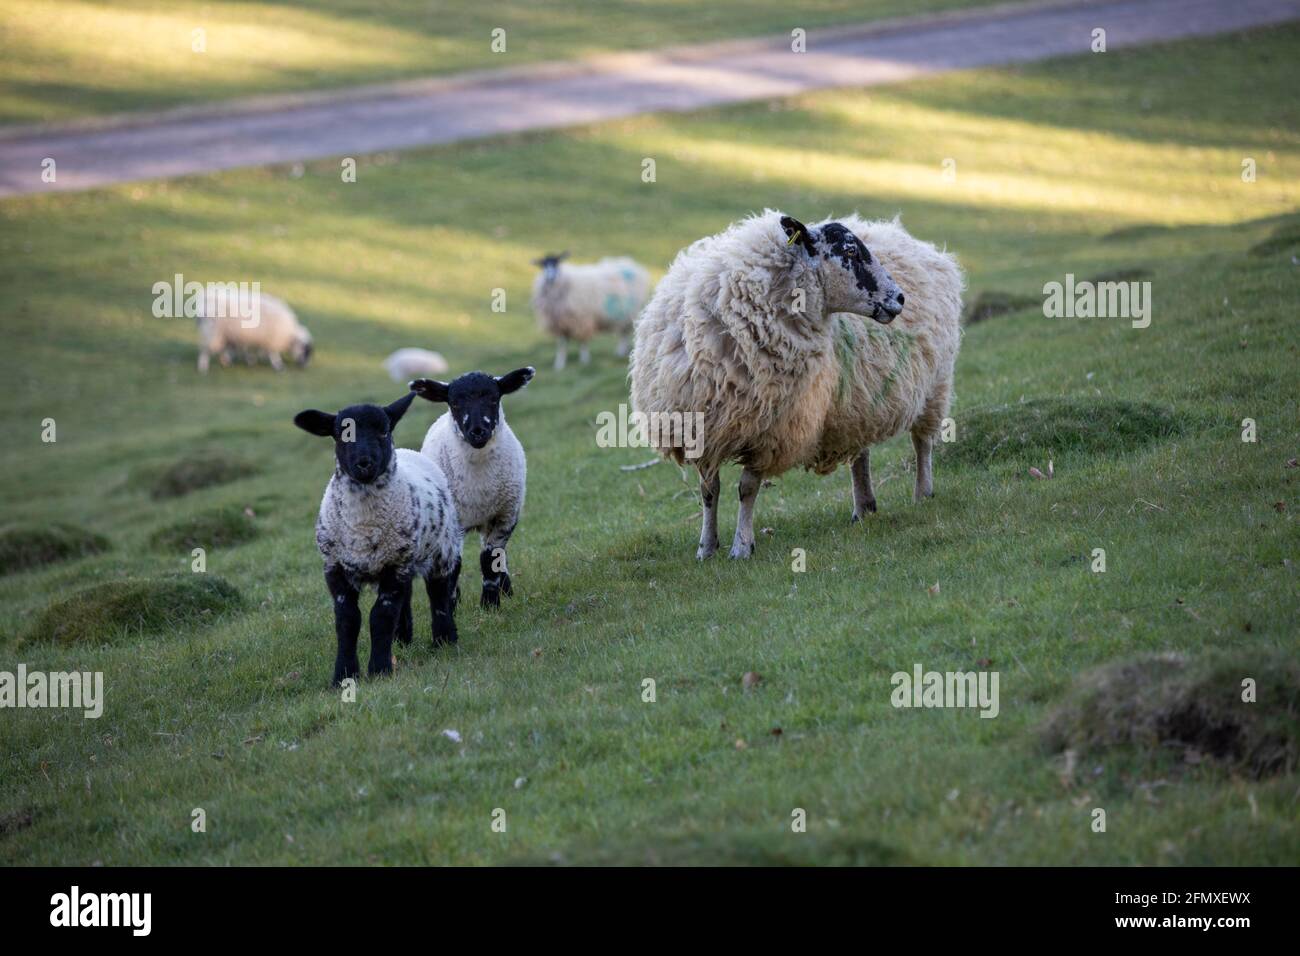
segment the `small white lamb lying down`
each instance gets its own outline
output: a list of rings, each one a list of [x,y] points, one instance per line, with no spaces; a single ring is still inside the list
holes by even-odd
[[[451,367],[440,353],[418,348],[403,348],[394,352],[385,359],[383,364],[392,380],[399,383],[406,383],[415,378],[446,374]]]

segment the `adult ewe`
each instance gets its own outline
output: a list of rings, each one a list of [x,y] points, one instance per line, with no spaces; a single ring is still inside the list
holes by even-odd
[[[481,607],[499,608],[501,593],[513,594],[505,550],[520,518],[525,495],[526,461],[523,447],[507,423],[501,408],[501,398],[524,387],[535,376],[533,367],[523,367],[498,377],[475,371],[447,383],[424,378],[408,383],[413,392],[434,403],[446,402],[450,408],[431,425],[420,452],[436,464],[447,477],[463,529],[481,532],[480,566],[483,577]]]
[[[627,257],[605,258],[595,263],[578,265],[563,263],[569,253],[564,252],[534,261],[541,269],[533,284],[532,304],[540,329],[557,338],[556,370],[564,369],[567,361],[568,339],[580,342],[580,363],[587,364],[589,360],[589,340],[600,331],[619,331],[621,336],[617,355],[626,355],[633,322],[645,301],[649,290],[649,274],[641,265]]]
[[[235,299],[222,286],[210,286],[205,297],[201,315],[197,318],[200,346],[197,369],[202,373],[208,372],[211,354],[216,354],[224,367],[229,365],[232,352],[241,351],[251,360],[259,354],[265,354],[276,371],[284,369],[283,355],[287,355],[300,367],[306,367],[313,350],[312,335],[300,323],[292,309],[283,300],[265,293],[259,293],[257,311],[251,315],[241,315]]]
[[[769,209],[680,251],[637,324],[631,366],[631,395],[634,408],[644,414],[703,412],[702,454],[692,461],[700,471],[704,518],[697,558],[708,558],[718,548],[717,511],[720,466],[733,461],[742,464],[738,523],[730,555],[747,558],[754,550],[753,509],[762,480],[798,465],[824,475],[851,461],[854,521],[876,508],[869,475],[869,446],[908,429],[917,455],[915,500],[932,495],[931,446],[951,401],[951,381],[960,338],[962,274],[953,257],[909,235],[898,222],[866,222],[854,216],[809,226]],[[682,463],[685,449],[671,429],[658,429],[658,450]]]
[[[414,577],[423,577],[431,604],[433,644],[455,643],[454,609],[463,535],[446,479],[435,464],[412,449],[395,449],[391,433],[415,397],[409,393],[386,407],[365,404],[350,406],[335,414],[316,410],[302,411],[293,420],[297,426],[314,435],[334,438],[336,467],[323,495],[316,527],[316,541],[324,562],[326,584],[333,600],[337,642],[334,684],[360,673],[356,652],[361,620],[358,599],[361,588],[373,583],[379,591],[370,615],[371,649],[368,671],[370,675],[391,673],[391,646],[394,635],[404,644],[412,640],[411,590]]]

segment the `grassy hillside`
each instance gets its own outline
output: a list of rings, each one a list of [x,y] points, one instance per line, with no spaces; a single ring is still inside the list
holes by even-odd
[[[996,0],[812,0],[793,5],[785,0],[725,0],[704,4],[683,0],[571,0],[562,6],[519,0],[480,4],[451,0],[294,0],[287,2],[211,0],[200,4],[149,0],[0,0],[0,123],[49,121],[111,112],[187,105],[261,93],[298,92],[477,69],[490,69],[627,49],[641,49],[771,34],[989,4]],[[505,51],[495,52],[490,45],[496,28],[505,30]]]
[[[1297,859],[1294,662],[1297,649],[1297,297],[1300,293],[1300,137],[1290,76],[1300,32],[1297,27],[936,79],[884,91],[824,93],[787,101],[370,159],[348,185],[331,162],[0,204],[0,308],[10,344],[0,355],[5,573],[0,579],[0,668],[103,670],[107,701],[98,721],[67,711],[0,711],[0,860],[9,863],[566,862],[1289,863]],[[972,290],[1034,303],[969,326],[957,372],[957,441],[936,456],[936,498],[914,508],[905,437],[872,453],[880,513],[850,526],[849,476],[788,475],[760,494],[754,560],[695,562],[696,484],[667,464],[625,473],[646,451],[595,447],[595,416],[626,399],[625,369],[603,342],[591,367],[554,374],[526,306],[531,257],[546,249],[631,254],[659,270],[683,244],[766,204],[808,219],[844,209],[892,217],[961,256]],[[331,450],[289,424],[296,410],[399,397],[378,362],[399,345],[438,347],[460,370],[538,364],[537,379],[505,407],[529,454],[529,502],[510,554],[517,593],[497,616],[463,603],[457,649],[400,648],[394,679],[362,683],[355,704],[327,689],[334,634],[311,529]],[[152,285],[179,272],[191,280],[256,280],[294,304],[318,338],[318,360],[303,373],[240,368],[195,375],[192,322],[151,317]],[[1284,756],[1259,778],[1247,756],[1097,742],[1137,723],[1114,700],[1153,707],[1235,691],[1238,674],[1259,681],[1262,732]],[[1042,283],[1141,269],[1153,293],[1153,323],[1043,318]],[[924,669],[999,671],[1001,714],[891,708],[891,673]],[[418,402],[396,433],[414,447],[438,410]],[[734,528],[734,470],[724,477],[723,538]],[[1130,660],[1172,652],[1190,678]],[[190,574],[190,547],[207,540],[207,577]],[[1119,670],[1075,688],[1087,670],[1120,662]],[[644,156],[657,158],[658,182],[640,182]],[[808,811],[808,833],[790,832],[793,809]],[[1241,442],[1242,418],[1258,422],[1258,443]],[[1257,159],[1257,181],[1241,182],[1242,157]],[[496,287],[507,289],[507,313],[488,309]],[[807,572],[791,571],[791,549],[807,551]],[[1106,549],[1106,573],[1090,571],[1093,548]],[[1105,835],[1089,828],[1096,807],[1108,811]],[[57,442],[41,443],[43,419],[56,420]],[[643,679],[656,680],[657,703],[642,703]],[[201,806],[208,832],[189,829]]]

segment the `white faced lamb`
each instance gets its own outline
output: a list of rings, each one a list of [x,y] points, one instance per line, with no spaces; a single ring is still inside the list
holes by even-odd
[[[208,371],[211,355],[216,354],[223,366],[229,366],[232,352],[242,352],[249,356],[265,354],[276,371],[284,368],[283,356],[287,355],[300,367],[304,367],[311,357],[313,346],[311,334],[301,325],[292,309],[280,298],[259,292],[257,310],[252,314],[240,314],[251,310],[240,308],[233,295],[227,294],[223,287],[213,285],[206,294],[201,315],[197,318],[200,346],[198,369],[202,374]]]
[[[361,621],[358,599],[361,588],[374,583],[379,591],[370,615],[371,645],[368,674],[391,673],[391,647],[394,636],[407,645],[412,637],[411,593],[413,577],[423,578],[431,605],[433,645],[456,642],[454,609],[463,533],[445,477],[433,462],[412,450],[393,448],[392,431],[415,397],[410,393],[386,407],[365,404],[351,406],[335,414],[314,410],[302,411],[293,422],[311,434],[335,439],[336,467],[323,496],[316,528],[316,541],[324,560],[326,585],[333,600],[337,641],[334,684],[358,675],[357,644]]]
[[[524,387],[536,373],[530,366],[496,377],[480,372],[471,372],[447,383],[424,379],[410,382],[411,390],[432,402],[446,402],[450,408],[431,425],[420,452],[438,465],[447,476],[463,529],[481,532],[480,565],[483,577],[481,604],[484,608],[499,607],[501,591],[510,596],[513,590],[506,559],[506,546],[519,520],[525,496],[526,464],[524,449],[505,420],[500,403],[501,397]]]
[[[626,356],[633,323],[648,295],[650,282],[648,271],[634,260],[624,257],[605,258],[591,264],[568,264],[563,261],[569,253],[563,252],[557,255],[548,255],[533,262],[542,269],[533,284],[532,305],[540,328],[557,339],[556,370],[563,369],[567,361],[568,339],[580,342],[580,362],[586,365],[589,360],[589,341],[600,331],[617,331],[621,334],[618,356]]]
[[[851,461],[854,521],[876,508],[869,475],[869,446],[909,429],[917,457],[915,501],[932,495],[931,447],[952,398],[951,382],[960,340],[962,275],[954,257],[910,236],[898,222],[867,222],[854,217],[807,226],[770,209],[681,250],[638,322],[630,375],[633,407],[644,414],[702,412],[702,454],[693,460],[700,472],[704,517],[697,557],[706,558],[717,549],[718,470],[728,461],[742,464],[739,517],[730,556],[746,558],[754,551],[753,508],[763,479],[800,466],[824,475]],[[650,430],[661,453],[682,462],[685,454],[681,430]]]

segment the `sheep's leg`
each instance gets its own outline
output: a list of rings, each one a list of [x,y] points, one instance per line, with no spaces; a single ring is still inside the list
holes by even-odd
[[[367,671],[370,676],[392,673],[392,642],[397,633],[410,583],[401,581],[396,571],[389,570],[384,572],[378,583],[378,594],[370,615],[371,652]]]
[[[285,367],[280,353],[276,351],[272,351],[268,353],[270,363],[274,370],[278,372],[283,371],[284,367]]]
[[[499,607],[501,593],[512,594],[512,584],[508,570],[506,546],[516,524],[512,522],[508,524],[492,523],[483,536],[483,545],[480,555],[480,563],[483,579],[481,602],[482,608],[494,608]]]
[[[566,337],[562,336],[557,338],[557,348],[555,360],[555,368],[557,371],[565,368],[567,361],[567,354],[568,346]]]
[[[461,565],[458,557],[452,571],[444,577],[432,572],[424,578],[430,602],[432,619],[432,636],[434,646],[456,643],[458,638],[454,620],[454,599]]]
[[[405,587],[396,635],[397,640],[404,645],[410,645],[413,638],[412,593],[412,582],[408,580]]]
[[[326,585],[333,600],[337,643],[337,654],[332,684],[337,687],[346,678],[355,678],[359,676],[359,664],[356,652],[361,619],[358,601],[359,594],[338,566],[325,570]]]
[[[738,487],[740,502],[736,532],[730,552],[730,558],[748,558],[753,554],[755,547],[755,539],[753,529],[753,510],[761,484],[761,477],[746,467],[742,472]]]
[[[205,374],[209,371],[210,363],[210,352],[205,348],[201,348],[198,358],[197,367],[200,374]]]
[[[631,345],[629,335],[625,334],[620,336],[616,349],[616,355],[621,358],[625,357],[629,354]]]
[[[590,361],[589,341],[581,341],[579,349],[579,360],[581,365],[588,365]]]
[[[871,483],[869,459],[869,449],[864,449],[854,460],[851,465],[853,500],[853,508],[852,521],[856,522],[860,520],[868,513],[874,513],[878,510]]]
[[[717,519],[718,503],[720,491],[720,478],[717,472],[707,476],[702,471],[700,488],[703,516],[702,526],[697,556],[697,560],[703,560],[711,556],[716,552],[719,542]]]
[[[924,498],[933,497],[932,470],[932,435],[913,430],[912,434],[913,444],[916,455],[916,475],[914,491],[914,502],[920,503]]]

